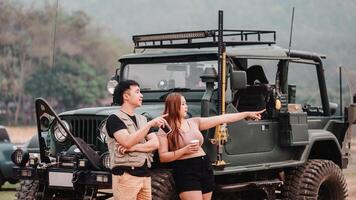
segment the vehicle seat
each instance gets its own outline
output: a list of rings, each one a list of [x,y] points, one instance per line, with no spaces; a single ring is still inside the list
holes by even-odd
[[[269,83],[267,78],[261,65],[255,65],[251,66],[246,70],[247,82],[248,85],[252,85],[256,84],[256,81],[260,83],[261,84],[267,84]]]
[[[234,104],[239,112],[248,111],[258,111],[263,109],[266,108],[266,105],[270,98],[271,92],[272,94],[272,89],[270,85],[266,84],[261,84],[259,85],[255,85],[249,86],[245,89],[238,90],[235,96]]]
[[[262,66],[258,65],[253,65],[247,69],[246,73],[248,86],[244,89],[238,90],[234,96],[233,103],[239,112],[248,111],[257,111],[266,108],[266,105],[269,100],[272,93],[272,88],[269,84],[264,72]]]

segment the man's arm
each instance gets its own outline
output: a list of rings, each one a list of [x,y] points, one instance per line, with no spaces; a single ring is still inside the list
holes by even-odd
[[[142,143],[137,144],[133,146],[129,149],[126,150],[126,151],[123,149],[119,147],[119,148],[122,152],[122,149],[124,154],[124,152],[131,152],[135,151],[142,152],[151,152],[159,148],[159,142],[157,137],[155,133],[153,132],[147,135],[147,139],[148,141],[142,144]]]
[[[147,134],[149,131],[151,127],[159,127],[168,122],[163,118],[169,114],[165,114],[165,115],[160,116],[152,120],[147,123],[135,133],[131,134],[128,133],[127,129],[122,129],[117,131],[113,134],[117,142],[122,146],[127,149],[129,149],[140,142]]]
[[[149,121],[148,123],[136,132],[132,134],[129,134],[127,130],[128,129],[122,129],[117,131],[113,134],[116,140],[119,144],[127,149],[129,149],[139,142],[146,136],[148,132],[151,127],[151,123]]]

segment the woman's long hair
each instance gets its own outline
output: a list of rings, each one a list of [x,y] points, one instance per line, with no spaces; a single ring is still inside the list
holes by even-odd
[[[168,116],[166,117],[165,118],[168,123],[171,127],[172,128],[172,132],[171,133],[167,135],[168,143],[169,150],[175,150],[179,149],[179,145],[181,137],[182,137],[180,132],[179,129],[181,125],[181,118],[180,114],[181,104],[181,99],[182,95],[179,93],[171,93],[166,97],[165,104],[164,114],[168,113]]]

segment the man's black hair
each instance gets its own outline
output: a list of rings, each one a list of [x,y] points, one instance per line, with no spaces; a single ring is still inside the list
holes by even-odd
[[[139,86],[139,85],[136,81],[132,80],[122,80],[124,81],[120,81],[118,85],[115,88],[113,95],[113,104],[116,105],[120,105],[120,107],[123,103],[123,96],[124,92],[130,89],[130,86]]]

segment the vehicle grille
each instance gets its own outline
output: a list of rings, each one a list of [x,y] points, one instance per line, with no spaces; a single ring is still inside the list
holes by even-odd
[[[63,116],[65,117],[60,117],[70,123],[71,128],[72,132],[75,137],[79,137],[84,140],[87,144],[97,146],[98,144],[97,135],[98,137],[98,127],[102,120],[105,119],[105,116]]]

